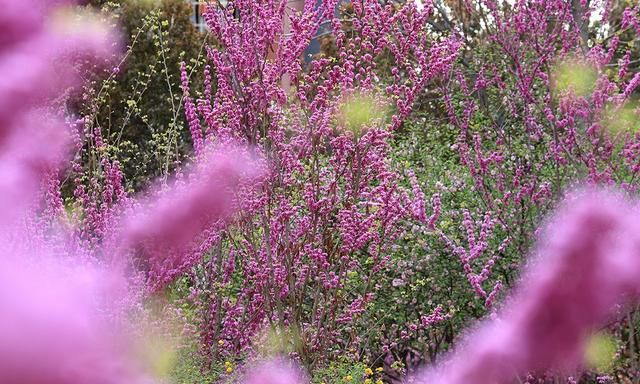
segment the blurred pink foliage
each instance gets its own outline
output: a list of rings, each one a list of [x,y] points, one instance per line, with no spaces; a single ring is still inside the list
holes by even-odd
[[[74,55],[112,54],[114,36],[107,30],[84,31],[80,34],[70,34],[51,23],[52,4],[46,2],[2,0],[0,4],[2,37],[0,42],[0,125],[0,207],[3,213],[0,223],[0,305],[2,312],[0,323],[0,376],[3,383],[89,383],[144,382],[143,378],[127,360],[119,340],[101,312],[106,306],[96,305],[99,301],[111,298],[116,281],[108,273],[74,261],[57,258],[56,253],[61,249],[52,247],[29,231],[30,226],[24,224],[40,191],[42,179],[48,170],[63,160],[68,140],[63,122],[47,110],[46,101],[63,88],[76,84],[68,59]]]
[[[171,187],[159,186],[157,191],[149,197],[137,201],[133,210],[126,216],[116,239],[125,249],[143,249],[144,257],[149,260],[151,273],[157,273],[160,278],[165,274],[171,275],[182,270],[177,267],[189,253],[189,246],[214,224],[224,224],[238,208],[235,194],[244,188],[251,189],[267,171],[264,163],[254,154],[249,153],[246,149],[229,144],[223,149],[208,148],[209,153],[201,156],[197,163],[193,164],[192,169],[183,171],[186,176],[182,179],[176,180]]]
[[[86,20],[69,8],[61,9],[59,2],[0,0],[0,173],[0,309],[0,382],[10,384],[143,383],[151,380],[134,357],[121,316],[123,303],[128,303],[127,278],[120,269],[91,257],[93,251],[73,235],[74,228],[54,227],[42,223],[36,213],[48,174],[65,160],[71,136],[67,126],[48,102],[65,89],[79,83],[73,72],[74,59],[108,60],[118,53],[117,35],[95,20]],[[119,239],[127,247],[152,237],[157,244],[177,246],[187,242],[200,231],[204,220],[225,218],[232,210],[231,190],[237,186],[241,172],[253,178],[260,172],[249,156],[236,151],[217,151],[196,165],[193,179],[153,199],[129,202],[129,207],[140,207],[133,219],[123,220],[128,237]],[[105,254],[122,250],[122,244],[106,242],[101,252]],[[50,199],[60,199],[53,182],[47,193]],[[56,206],[59,212],[63,208],[60,200]]]
[[[40,178],[47,169],[61,160],[68,140],[61,122],[45,110],[44,101],[57,95],[60,90],[76,83],[78,79],[73,74],[69,59],[73,55],[91,55],[99,53],[105,56],[113,52],[114,36],[106,29],[96,29],[73,35],[69,29],[61,28],[62,21],[54,22],[48,18],[52,5],[45,1],[23,1],[1,0],[0,5],[2,12],[0,19],[0,70],[0,140],[0,208],[3,212],[2,223],[6,224],[22,211],[38,191]]]
[[[0,322],[0,376],[5,384],[144,383],[149,381],[137,368],[128,350],[126,340],[111,323],[105,312],[109,307],[96,302],[112,300],[121,282],[104,271],[73,263],[65,263],[48,255],[40,255],[36,261],[33,254],[23,255],[12,254],[20,260],[4,258],[0,262],[0,305],[2,309],[2,318]]]
[[[640,291],[640,246],[638,212],[638,202],[629,200],[622,195],[608,190],[587,189],[570,194],[546,226],[519,285],[511,297],[507,299],[502,310],[469,334],[446,362],[422,375],[418,381],[426,383],[509,383],[518,375],[525,375],[530,371],[556,370],[570,372],[582,367],[585,343],[591,334],[613,317],[622,305],[638,298]]]
[[[276,360],[269,362],[264,362],[255,366],[253,366],[249,373],[242,377],[242,383],[249,384],[305,384],[309,382],[309,380],[305,373],[292,362],[283,360]]]
[[[638,219],[638,203],[610,190],[587,189],[569,194],[546,226],[519,285],[500,311],[468,333],[454,351],[440,363],[408,379],[410,383],[453,384],[473,383],[480,384],[511,383],[517,376],[525,376],[529,372],[543,372],[550,370],[572,373],[584,366],[584,348],[589,336],[616,314],[621,307],[636,300],[640,291],[640,223]],[[292,384],[302,383],[293,375],[294,369],[287,375],[281,374],[282,365],[272,369],[272,374],[278,373],[278,380],[263,383]]]
[[[358,269],[352,254],[367,247],[379,269],[384,266],[388,240],[400,235],[394,224],[410,214],[433,229],[441,211],[440,195],[433,196],[431,218],[425,212],[425,198],[414,175],[410,175],[414,200],[396,186],[399,176],[386,167],[387,140],[407,115],[426,81],[449,70],[461,45],[456,37],[432,46],[408,33],[406,45],[383,41],[376,30],[398,19],[417,30],[430,14],[409,7],[396,14],[372,1],[355,10],[375,24],[362,29],[373,54],[389,49],[397,58],[407,56],[404,47],[414,46],[423,72],[419,73],[407,66],[412,87],[389,86],[388,93],[396,97],[397,112],[385,127],[363,127],[362,132],[332,132],[331,117],[336,108],[329,92],[374,88],[371,53],[356,64],[346,53],[356,48],[346,41],[336,18],[332,19],[342,56],[340,65],[321,60],[303,75],[298,58],[317,23],[306,26],[301,19],[318,20],[322,12],[331,15],[332,7],[315,11],[309,6],[293,20],[296,34],[281,41],[278,62],[263,71],[267,48],[279,31],[283,10],[277,2],[261,8],[272,25],[258,24],[263,38],[238,45],[232,37],[253,26],[250,11],[258,6],[248,0],[240,23],[227,10],[207,13],[208,23],[226,45],[227,52],[209,51],[211,61],[219,67],[216,112],[205,100],[193,105],[183,78],[188,117],[198,159],[191,170],[168,187],[159,188],[149,199],[125,200],[121,211],[86,210],[96,228],[110,234],[97,250],[129,257],[137,250],[151,262],[151,271],[166,283],[204,253],[184,251],[201,235],[208,246],[221,239],[206,232],[246,207],[259,218],[265,234],[256,247],[247,242],[235,252],[253,262],[246,272],[256,284],[241,293],[258,314],[254,324],[238,324],[233,317],[242,309],[228,302],[212,304],[211,313],[227,308],[226,337],[249,344],[249,333],[266,319],[296,322],[299,315],[279,311],[263,312],[263,302],[274,299],[276,307],[308,283],[307,276],[319,276],[317,290],[329,293],[316,301],[340,313],[335,322],[350,322],[360,314],[373,293],[366,291],[339,308],[331,292],[343,283],[327,260],[325,229],[316,229],[307,216],[326,223],[335,221],[342,243],[330,247],[342,273]],[[58,2],[0,0],[0,211],[0,351],[0,378],[7,383],[143,383],[151,380],[131,356],[119,315],[129,293],[123,270],[86,256],[95,252],[62,227],[45,234],[32,213],[49,173],[64,159],[72,134],[65,134],[66,125],[46,103],[62,89],[78,83],[67,60],[97,55],[106,58],[115,53],[114,35],[107,29],[73,29],[64,21],[49,18]],[[581,366],[586,337],[627,302],[636,299],[640,290],[640,225],[637,218],[638,203],[611,191],[589,189],[569,195],[557,214],[550,219],[518,287],[492,319],[472,330],[452,355],[441,364],[415,377],[417,381],[442,384],[510,382],[515,376],[546,369],[574,370]],[[336,136],[324,145],[332,151],[331,167],[318,172],[312,185],[297,179],[311,150],[319,144],[302,119],[281,115],[272,106],[287,100],[279,85],[285,73],[316,82],[325,71],[328,77],[316,91],[301,86],[298,97],[318,129]],[[470,213],[465,211],[463,224],[469,235],[469,251],[450,243],[460,257],[474,289],[491,304],[501,286],[498,282],[489,294],[481,286],[493,264],[488,264],[479,275],[473,274],[469,263],[486,249],[486,240],[498,220],[487,213],[476,239]],[[281,361],[258,368],[243,380],[252,384],[304,383],[304,375]],[[240,141],[257,145],[261,138],[255,127],[265,128],[272,170],[248,150],[233,146],[218,151],[207,146]],[[225,65],[228,60],[243,64],[246,85],[254,94],[238,107],[236,78]],[[118,164],[104,161],[112,189],[97,198],[122,196]],[[504,158],[497,152],[484,156],[477,150],[478,180]],[[319,350],[336,338],[337,331],[331,329],[313,346]],[[291,123],[291,131],[261,123],[272,120]],[[290,282],[286,273],[295,266],[300,280]],[[439,310],[422,321],[427,325],[442,317]],[[255,74],[263,74],[268,86],[251,82]],[[258,48],[265,52],[262,63],[249,53]],[[344,191],[329,171],[344,175]],[[296,194],[303,197],[295,208],[287,198]],[[243,193],[253,201],[236,200],[236,193]],[[74,197],[90,199],[79,187]],[[471,164],[467,146],[460,153]],[[209,339],[221,337],[213,326]],[[286,187],[298,192],[277,195]],[[251,217],[244,227],[255,230]],[[352,204],[338,204],[345,195]],[[234,269],[233,260],[220,268]],[[200,116],[207,123],[204,132],[200,126]],[[293,142],[284,142],[285,134],[293,136]],[[254,184],[267,196],[258,196]],[[638,86],[637,75],[629,86]],[[264,175],[274,176],[262,184]],[[369,41],[381,41],[379,48]]]

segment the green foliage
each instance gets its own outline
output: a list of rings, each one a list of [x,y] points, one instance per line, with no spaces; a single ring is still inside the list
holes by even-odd
[[[352,348],[347,350],[329,349],[330,354],[342,356],[335,361],[326,361],[311,373],[313,384],[351,383],[372,384],[382,379],[382,372],[366,373],[371,364],[380,364],[389,349],[399,373],[406,369],[400,363],[404,351],[415,348],[423,360],[433,360],[454,343],[461,330],[487,314],[487,309],[470,287],[458,256],[444,246],[440,233],[465,246],[465,228],[461,226],[463,209],[480,220],[489,203],[498,202],[502,194],[489,177],[486,196],[476,187],[468,167],[461,164],[457,147],[460,141],[460,129],[450,124],[441,95],[436,84],[418,98],[416,112],[397,133],[390,156],[393,166],[403,173],[410,169],[415,172],[427,198],[436,193],[442,194],[442,214],[435,231],[415,223],[406,223],[408,229],[391,253],[391,261],[373,282],[365,273],[350,271],[343,287],[335,295],[347,297],[357,292],[371,292],[375,295],[365,312],[339,328]],[[187,59],[189,68],[194,71],[202,65],[202,48],[207,36],[197,32],[190,22],[190,9],[184,0],[165,0],[157,2],[124,0],[120,2],[93,1],[95,5],[114,16],[128,38],[126,54],[119,71],[108,73],[106,80],[94,80],[89,97],[93,102],[83,112],[101,127],[109,145],[105,150],[123,164],[128,189],[135,190],[155,178],[164,176],[190,153],[190,141],[181,102],[179,62]],[[533,141],[527,134],[522,117],[510,115],[499,91],[477,90],[477,108],[472,115],[465,140],[471,144],[474,133],[483,132],[481,148],[487,153],[495,149],[498,135],[486,127],[498,127],[509,141],[509,151],[501,171],[507,180],[513,176],[512,170],[520,166],[528,173],[536,172],[541,181],[550,181],[554,195],[570,180],[580,178],[582,168],[560,167],[552,161],[543,161],[549,140]],[[497,206],[496,211],[514,211],[504,226],[510,233],[498,226],[489,241],[488,249],[497,249],[504,238],[511,235],[514,239],[498,258],[490,280],[484,283],[486,290],[499,279],[508,289],[516,280],[523,260],[534,239],[534,230],[551,205],[547,205]],[[204,366],[201,351],[189,347],[181,350],[171,380],[177,383],[210,383],[236,374],[235,369],[225,356],[217,355],[211,365]],[[193,285],[204,291],[208,299],[234,298],[246,282],[236,273],[226,284],[209,284],[212,273],[199,266],[191,276],[178,279],[169,293],[172,303],[187,297]],[[347,101],[340,112],[346,126],[356,133],[373,120],[385,117],[369,97],[356,97]],[[512,65],[494,47],[479,39],[463,58],[465,69],[474,74],[473,61],[492,63],[505,74]],[[572,88],[582,95],[591,89],[594,76],[587,67],[575,73],[567,63],[560,65],[559,90]],[[293,330],[276,330],[265,338],[264,354],[290,353],[298,348],[300,335]],[[625,106],[605,116],[614,131],[638,131],[630,108]],[[440,306],[447,319],[426,329],[410,329]],[[595,342],[594,364],[604,366],[609,360],[597,360],[612,354],[612,340]],[[456,115],[462,117],[466,95],[459,88],[448,89]],[[198,317],[193,306],[181,303],[180,310],[194,324]],[[334,56],[331,38],[325,37],[323,55]],[[532,93],[545,93],[544,85],[536,80],[531,86]],[[302,301],[294,310],[310,312],[312,306]],[[357,256],[361,265],[369,265],[368,254]],[[631,326],[623,337],[636,341]],[[262,229],[254,228],[255,239],[263,239]],[[226,236],[240,242],[240,235],[229,231]],[[396,63],[382,59],[378,65],[391,67]],[[637,51],[638,41],[623,45]],[[514,79],[503,79],[512,88]],[[352,9],[348,4],[344,13],[348,16]],[[483,254],[478,261],[485,262],[488,256]],[[196,81],[191,89],[202,89]],[[321,158],[315,166],[325,166]],[[543,134],[549,135],[552,129],[545,129]],[[291,195],[292,200],[303,196]]]
[[[221,362],[217,363],[213,366],[204,368],[201,357],[196,349],[182,349],[179,353],[176,366],[170,376],[170,382],[184,384],[210,384],[216,382],[225,375],[225,365]]]
[[[344,357],[336,361],[334,361],[327,365],[316,370],[312,382],[314,384],[337,384],[341,383],[348,384],[371,384],[375,382],[377,378],[381,377],[380,372],[377,372],[362,362],[356,361],[348,357]]]
[[[190,153],[190,139],[182,106],[182,95],[179,66],[181,61],[186,61],[190,70],[194,71],[202,65],[204,46],[207,36],[197,31],[190,20],[191,10],[187,2],[179,0],[145,1],[127,0],[106,2],[97,0],[92,3],[119,25],[125,38],[127,50],[116,69],[109,72],[105,80],[94,80],[92,88],[88,91],[92,104],[84,106],[83,114],[91,116],[93,123],[101,127],[106,140],[110,145],[108,150],[113,157],[118,159],[123,167],[128,189],[135,190],[156,178],[167,175],[176,164]]]

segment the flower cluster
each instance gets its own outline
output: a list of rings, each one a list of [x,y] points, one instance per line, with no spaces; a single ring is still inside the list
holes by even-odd
[[[211,235],[211,250],[190,273],[198,306],[202,309],[203,347],[210,356],[246,350],[262,327],[293,328],[295,352],[310,364],[358,341],[349,338],[347,329],[359,326],[362,316],[377,292],[376,276],[388,265],[390,247],[403,231],[403,220],[414,219],[434,225],[441,208],[438,196],[433,197],[434,213],[427,217],[423,194],[412,175],[413,191],[401,187],[404,177],[393,169],[389,160],[390,139],[410,113],[415,100],[429,83],[449,70],[457,58],[460,42],[456,36],[432,43],[426,21],[433,14],[430,7],[420,10],[411,2],[397,8],[374,1],[353,2],[350,20],[343,20],[335,2],[307,3],[301,13],[288,9],[284,1],[237,0],[222,8],[208,7],[205,17],[217,43],[206,50],[212,65],[206,68],[204,97],[193,102],[183,67],[184,100],[194,145],[226,145],[237,142],[254,145],[263,153],[271,169],[254,194],[241,199],[247,204],[232,224]],[[304,69],[300,57],[321,26],[331,23],[337,53],[333,56],[314,58]],[[389,54],[396,60],[390,71],[378,63]],[[215,71],[216,92],[211,94],[211,70]],[[240,279],[245,283],[237,290],[232,282]],[[224,340],[226,348],[219,348],[216,340]]]
[[[180,186],[148,200],[128,198],[122,188],[122,176],[117,163],[102,158],[100,162],[104,177],[101,189],[88,194],[78,179],[74,193],[78,207],[84,210],[81,215],[67,215],[61,196],[58,172],[73,141],[80,153],[84,142],[91,140],[99,152],[105,148],[99,127],[89,130],[83,119],[71,124],[65,122],[52,100],[69,88],[79,84],[73,65],[81,60],[110,59],[118,50],[116,35],[96,19],[53,1],[23,1],[1,0],[0,5],[0,69],[3,75],[0,85],[0,201],[3,213],[0,223],[0,304],[4,310],[0,327],[0,375],[6,383],[152,383],[151,372],[136,354],[130,338],[134,332],[126,314],[137,307],[140,293],[129,290],[136,273],[121,267],[133,265],[131,250],[152,238],[156,243],[178,247],[198,236],[204,219],[198,220],[198,214],[214,222],[225,219],[234,209],[233,190],[242,188],[241,180],[255,179],[260,171],[245,169],[259,163],[249,156],[239,156],[240,151],[215,152],[198,163],[192,174],[198,179],[183,179]],[[71,162],[71,169],[80,172],[80,159]],[[168,218],[172,220],[172,225],[159,225]],[[43,197],[45,209],[39,204]],[[133,209],[131,217],[124,214]]]

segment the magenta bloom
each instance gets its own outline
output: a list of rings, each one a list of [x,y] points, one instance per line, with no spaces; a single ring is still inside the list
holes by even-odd
[[[135,257],[141,257],[147,266],[151,283],[160,287],[171,280],[200,257],[199,248],[207,245],[207,235],[214,236],[241,206],[242,198],[237,195],[244,190],[254,188],[259,176],[265,173],[265,164],[238,147],[214,150],[208,156],[202,154],[184,179],[175,181],[171,187],[160,188],[155,194],[138,202],[133,212],[124,218],[121,230],[115,238],[116,244],[106,252],[123,252],[127,256],[132,251],[136,252]]]
[[[590,333],[615,313],[617,305],[637,296],[640,285],[640,238],[636,204],[628,202],[621,196],[608,191],[587,190],[568,197],[546,227],[519,285],[496,320],[482,324],[471,334],[445,363],[423,374],[419,381],[426,383],[460,384],[465,383],[509,383],[518,375],[523,375],[530,371],[541,371],[549,369],[570,370],[578,368],[582,362],[584,344]]]

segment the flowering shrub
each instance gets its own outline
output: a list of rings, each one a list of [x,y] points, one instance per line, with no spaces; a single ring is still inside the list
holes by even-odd
[[[413,364],[404,360],[430,361],[451,345],[458,333],[472,319],[480,318],[492,310],[502,294],[518,280],[523,258],[535,240],[536,227],[567,189],[585,181],[592,184],[619,185],[635,194],[634,154],[629,150],[637,140],[637,104],[633,96],[637,85],[637,66],[627,58],[637,56],[636,32],[629,21],[620,31],[616,29],[622,13],[633,14],[633,3],[627,12],[626,5],[595,2],[581,9],[579,2],[515,2],[514,6],[496,7],[490,2],[478,1],[466,7],[437,8],[439,15],[430,22],[436,28],[461,30],[467,37],[467,49],[442,86],[443,99],[434,106],[427,104],[401,135],[394,152],[401,162],[411,164],[428,194],[440,193],[443,210],[435,232],[415,226],[401,243],[387,282],[392,295],[377,308],[393,307],[386,316],[388,327],[386,344],[392,347],[393,360]],[[620,366],[634,356],[633,312],[610,328],[620,339]],[[414,313],[439,306],[452,317],[428,332],[412,332],[418,318]],[[635,370],[627,366],[619,369],[626,375]],[[587,25],[587,42],[581,27]]]
[[[314,9],[310,3],[301,14],[287,16],[281,2],[241,1],[219,9],[211,7],[205,17],[220,46],[208,48],[208,55],[215,67],[217,91],[211,95],[209,68],[205,69],[204,97],[193,102],[184,72],[185,107],[197,157],[207,143],[241,142],[254,145],[264,153],[270,165],[269,175],[253,198],[248,198],[237,223],[211,235],[212,251],[190,272],[194,298],[202,313],[204,344],[212,356],[244,351],[267,323],[277,332],[291,331],[291,350],[308,365],[361,344],[361,331],[367,328],[360,320],[378,290],[377,278],[389,259],[389,248],[402,231],[402,220],[429,221],[421,190],[410,191],[398,185],[403,176],[394,171],[387,160],[391,135],[410,114],[413,101],[429,81],[448,70],[456,58],[459,44],[455,37],[430,44],[424,22],[432,9],[419,10],[410,3],[398,10],[371,1],[353,5],[356,18],[350,22],[348,33],[359,36],[349,40],[331,2]],[[322,21],[331,21],[336,37],[337,56],[313,60],[304,72],[299,57]],[[383,55],[392,55],[398,64],[390,70],[398,80],[392,83],[381,82],[376,60]],[[283,17],[290,18],[292,34],[283,33]],[[290,87],[281,87],[286,77]]]
[[[128,198],[123,191],[117,164],[101,159],[107,182],[103,184],[102,195],[88,196],[78,183],[75,193],[82,215],[68,217],[64,212],[55,176],[66,155],[71,138],[51,99],[64,88],[79,84],[72,64],[81,59],[109,58],[118,47],[116,37],[107,26],[76,11],[46,1],[16,2],[3,0],[0,5],[3,10],[0,46],[0,67],[6,75],[0,84],[0,128],[2,144],[2,194],[0,202],[4,211],[0,221],[1,271],[0,302],[5,312],[0,323],[0,375],[6,383],[87,383],[91,382],[142,383],[153,382],[152,375],[156,361],[149,362],[149,368],[136,354],[134,343],[126,341],[137,333],[127,314],[138,306],[137,270],[126,269],[137,265],[129,258],[132,249],[143,247],[148,240],[160,246],[160,239],[171,239],[171,247],[179,247],[198,235],[204,225],[188,207],[198,207],[197,214],[210,220],[224,220],[233,210],[232,191],[244,181],[259,177],[257,158],[245,156],[228,148],[203,157],[191,171],[186,171],[181,183],[166,188],[148,202]],[[173,225],[160,226],[149,222],[160,216],[171,217]],[[152,272],[156,264],[155,253],[146,252],[147,259]],[[101,148],[99,129],[92,137]],[[29,24],[24,24],[23,15],[30,15]],[[40,207],[39,200],[45,200],[45,209]],[[92,205],[100,199],[101,206]],[[79,224],[68,220],[78,218]],[[46,191],[41,190],[47,180]],[[77,161],[71,166],[80,167]]]
[[[583,26],[601,5],[593,3],[592,8],[562,1],[543,1],[531,3],[516,2],[512,8],[500,9],[487,2],[488,13],[495,22],[486,32],[487,50],[481,44],[470,70],[460,68],[452,72],[450,86],[443,90],[450,123],[460,131],[452,145],[467,171],[468,179],[462,182],[477,193],[481,206],[474,212],[463,208],[460,217],[466,233],[457,242],[443,231],[442,240],[462,263],[468,281],[478,297],[488,306],[492,303],[492,294],[502,285],[502,281],[490,282],[489,276],[498,259],[504,257],[512,248],[522,255],[530,244],[531,236],[508,236],[517,227],[523,232],[531,232],[538,222],[540,214],[556,201],[560,193],[578,180],[596,184],[618,184],[632,192],[635,169],[636,118],[626,110],[636,108],[629,98],[638,86],[640,75],[626,76],[628,63],[622,59],[616,74],[608,70],[620,57],[620,40],[615,38],[598,43],[603,30],[593,30],[595,44],[588,50]],[[607,27],[612,21],[607,18],[611,5],[603,4],[602,25]],[[453,100],[452,88],[459,90],[458,101]],[[501,105],[500,109],[492,109],[492,105]]]
[[[191,161],[164,162],[155,186],[135,193],[129,192],[118,156],[123,147],[96,116],[106,99],[93,99],[93,85],[85,88],[86,117],[59,110],[88,64],[107,65],[110,85],[124,62],[110,29],[54,2],[0,0],[0,143],[1,237],[0,304],[9,311],[0,324],[0,375],[10,382],[153,382],[169,376],[178,344],[184,357],[196,334],[196,364],[205,378],[254,383],[350,382],[366,384],[401,381],[448,383],[533,381],[570,373],[569,383],[594,377],[579,371],[611,369],[611,355],[618,355],[613,379],[621,381],[638,376],[635,303],[638,296],[637,226],[638,112],[632,97],[640,84],[630,44],[639,32],[639,7],[586,1],[440,2],[389,4],[372,1],[308,3],[298,12],[282,1],[240,0],[206,8],[205,18],[212,34],[199,89],[192,68],[183,63],[179,70],[182,99],[171,107],[174,130],[178,111],[183,108],[193,149]],[[328,33],[327,51],[311,59],[302,55],[319,30]],[[175,321],[186,341],[165,341],[154,328],[170,334]],[[275,357],[279,359],[253,366],[251,361]],[[604,326],[611,336],[591,336]],[[415,369],[426,361],[433,363],[425,371]]]

